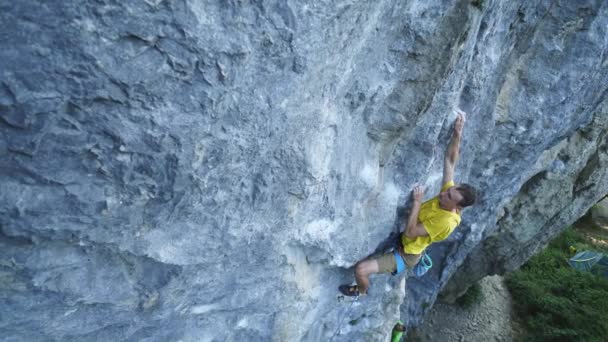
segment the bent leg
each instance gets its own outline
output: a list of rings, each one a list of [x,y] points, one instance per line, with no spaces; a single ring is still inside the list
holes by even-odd
[[[369,287],[369,275],[376,273],[394,273],[397,269],[397,264],[393,253],[388,253],[378,257],[365,259],[358,262],[355,267],[355,277],[359,294],[366,294]],[[340,291],[346,295],[351,296],[350,291],[350,287],[342,284]],[[345,290],[341,288],[345,286]]]
[[[379,273],[379,267],[377,259],[366,259],[357,263],[355,269],[355,276],[356,282],[358,286],[359,292],[362,294],[366,294],[369,286],[369,275],[375,273]]]

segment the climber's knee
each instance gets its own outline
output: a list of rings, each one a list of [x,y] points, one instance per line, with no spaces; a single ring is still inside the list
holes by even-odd
[[[363,276],[367,276],[366,272],[365,261],[360,261],[356,264],[355,269],[355,274],[360,277]]]
[[[355,269],[355,274],[358,276],[366,277],[370,274],[379,272],[378,271],[378,264],[376,260],[374,259],[368,259],[360,261],[356,264]]]

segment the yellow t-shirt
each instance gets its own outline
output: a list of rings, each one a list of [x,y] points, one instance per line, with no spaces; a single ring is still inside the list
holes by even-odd
[[[402,234],[402,242],[405,253],[412,254],[420,254],[432,243],[446,239],[459,224],[461,220],[460,214],[442,209],[439,205],[438,197],[436,196],[422,204],[418,216],[418,222],[422,223],[429,235],[427,236],[421,236],[414,238],[409,238]],[[443,185],[441,191],[444,191],[456,184],[452,180]]]

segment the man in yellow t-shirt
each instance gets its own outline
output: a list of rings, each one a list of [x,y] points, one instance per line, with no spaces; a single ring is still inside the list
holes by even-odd
[[[401,237],[401,245],[394,252],[362,260],[357,263],[355,269],[355,277],[357,285],[341,285],[339,288],[342,293],[348,296],[357,296],[361,294],[366,294],[369,286],[369,275],[376,273],[390,273],[397,274],[403,271],[405,267],[412,268],[419,262],[423,252],[430,244],[446,239],[461,222],[460,213],[463,208],[474,204],[476,196],[475,189],[469,185],[465,184],[456,185],[453,180],[455,165],[458,158],[460,142],[466,114],[458,109],[451,141],[448,147],[444,161],[443,179],[441,191],[437,196],[423,203],[424,191],[423,187],[416,185],[412,191],[413,203],[408,219]]]

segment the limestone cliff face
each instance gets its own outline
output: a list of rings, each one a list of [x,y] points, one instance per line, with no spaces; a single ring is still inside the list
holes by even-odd
[[[604,1],[286,1],[49,1],[0,1],[0,300],[0,334],[9,340],[258,341],[384,340],[398,317],[417,325],[441,290],[446,298],[455,297],[479,277],[516,268],[563,228],[578,218],[608,191],[606,126],[608,115],[608,4]],[[435,265],[422,279],[376,276],[370,295],[356,302],[341,301],[336,286],[352,279],[352,264],[373,252],[402,224],[414,182],[426,184],[428,199],[439,189],[444,152],[457,106],[469,112],[455,180],[475,185],[482,193],[478,205],[463,212],[463,223],[449,239],[430,248]]]

